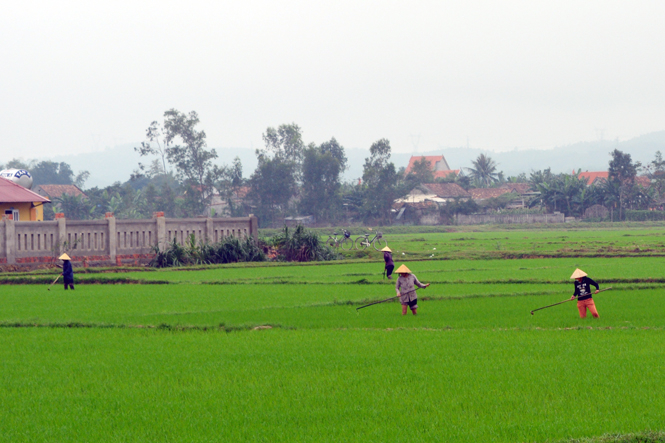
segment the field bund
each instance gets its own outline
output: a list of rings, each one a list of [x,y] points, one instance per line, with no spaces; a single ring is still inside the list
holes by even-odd
[[[0,441],[206,442],[211,441],[395,442],[410,441],[474,442],[613,441],[665,441],[665,324],[663,228],[608,231],[514,231],[395,234],[386,238],[395,252],[396,264],[406,263],[429,288],[419,291],[419,316],[402,316],[398,303],[386,303],[355,311],[360,305],[394,296],[394,282],[382,279],[383,262],[377,253],[364,260],[320,264],[231,266],[186,270],[77,273],[76,291],[65,291],[58,284],[47,292],[53,273],[4,274],[0,297]],[[614,288],[594,296],[601,318],[580,319],[574,301],[534,313],[530,310],[567,299],[574,289],[568,277],[579,266],[604,287]],[[479,258],[475,254],[526,253],[542,246],[543,257],[567,253],[584,241],[578,257],[511,259]],[[617,257],[587,256],[592,243],[595,250],[613,248]]]

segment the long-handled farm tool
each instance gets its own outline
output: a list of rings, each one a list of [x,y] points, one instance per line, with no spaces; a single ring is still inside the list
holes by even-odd
[[[48,288],[48,291],[50,291],[51,287],[58,281],[61,276],[61,274],[59,274],[56,278],[51,284]]]
[[[356,308],[356,310],[358,310],[369,306],[386,302],[394,299],[399,297],[400,296],[395,296],[384,300],[373,302],[369,304]]]
[[[540,310],[555,306],[561,304],[574,300],[573,298],[570,298],[563,301],[550,305],[538,308],[531,311],[531,315],[534,315],[534,312]],[[610,287],[599,290],[598,292],[601,292],[612,289],[611,287]]]

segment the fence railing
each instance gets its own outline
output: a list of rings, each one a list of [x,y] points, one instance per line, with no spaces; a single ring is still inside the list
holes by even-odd
[[[169,219],[159,213],[151,219],[139,220],[119,220],[110,215],[104,220],[77,221],[60,218],[53,221],[33,222],[22,222],[9,219],[0,220],[0,264],[15,264],[44,263],[55,260],[62,252],[67,252],[74,261],[83,261],[85,264],[95,262],[121,265],[123,262],[149,259],[155,246],[163,247],[174,240],[182,245],[188,242],[193,234],[196,242],[202,241],[217,242],[226,236],[247,237],[256,237],[258,233],[258,219],[254,216],[234,218],[217,218]]]

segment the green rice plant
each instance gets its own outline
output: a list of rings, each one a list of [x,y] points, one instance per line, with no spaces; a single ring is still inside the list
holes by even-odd
[[[496,442],[607,441],[607,434],[661,436],[665,417],[665,398],[662,394],[664,332],[652,330],[449,330],[414,329],[372,330],[247,330],[234,333],[192,330],[154,329],[17,328],[0,330],[0,361],[4,362],[0,393],[6,412],[0,422],[0,436],[3,441],[113,442],[212,441],[330,442],[349,441],[390,442],[421,441],[469,442]]]

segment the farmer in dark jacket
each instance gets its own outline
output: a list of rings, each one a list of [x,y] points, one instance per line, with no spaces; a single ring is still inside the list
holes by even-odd
[[[586,273],[578,268],[574,272],[571,277],[571,279],[575,279],[574,286],[575,284],[575,290],[574,294],[571,298],[572,301],[576,296],[578,300],[577,305],[581,318],[586,318],[588,308],[594,318],[598,318],[599,316],[592,297],[591,286],[595,286],[595,294],[599,293],[599,284],[588,277]]]
[[[64,288],[66,291],[69,287],[74,291],[74,276],[73,269],[71,263],[71,258],[65,253],[58,258],[63,261],[62,267],[63,271],[61,275],[63,276],[64,284]]]
[[[392,257],[392,253],[391,249],[387,246],[380,250],[384,253],[385,269],[386,275],[388,279],[392,279],[392,273],[394,269],[394,263]]]

